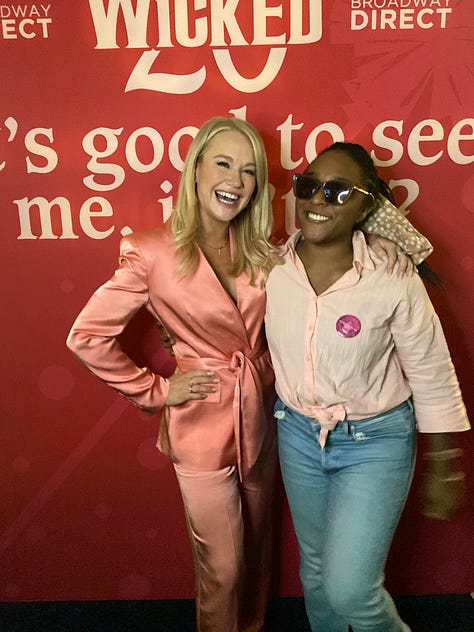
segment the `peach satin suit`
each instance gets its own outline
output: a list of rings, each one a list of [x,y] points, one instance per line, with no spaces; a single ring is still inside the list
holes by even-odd
[[[236,278],[237,305],[225,291],[202,253],[197,272],[181,278],[176,271],[176,250],[169,222],[156,229],[128,236],[121,241],[120,264],[113,277],[96,291],[77,318],[68,337],[67,345],[87,368],[142,409],[156,414],[159,422],[158,448],[173,461],[182,493],[195,562],[197,623],[199,632],[248,632],[262,630],[269,582],[270,511],[275,461],[275,426],[272,413],[274,399],[273,374],[263,330],[265,292],[259,280],[251,286],[246,272]],[[116,338],[138,310],[144,306],[167,330],[176,343],[174,349],[179,372],[209,368],[219,376],[218,392],[201,401],[192,401],[173,407],[164,406],[168,391],[168,380],[146,368],[138,367],[122,350]]]

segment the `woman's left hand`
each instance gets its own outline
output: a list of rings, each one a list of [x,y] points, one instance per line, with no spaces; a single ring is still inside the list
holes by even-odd
[[[463,505],[465,501],[466,495],[465,479],[463,475],[455,472],[449,476],[438,477],[432,472],[429,471],[424,474],[422,484],[419,492],[421,508],[421,513],[426,517],[441,520],[451,520]]]
[[[405,275],[411,276],[415,272],[416,268],[411,258],[400,250],[396,243],[385,238],[374,234],[368,234],[367,239],[369,244],[377,255],[381,258],[387,260],[387,271],[390,275],[394,271],[396,271],[397,276],[401,277]]]

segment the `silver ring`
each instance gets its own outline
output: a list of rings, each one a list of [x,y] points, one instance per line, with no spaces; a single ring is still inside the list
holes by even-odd
[[[189,387],[189,392],[192,393],[193,393],[193,387],[191,384]]]
[[[192,388],[194,384],[192,379],[191,377],[189,384],[190,388]]]

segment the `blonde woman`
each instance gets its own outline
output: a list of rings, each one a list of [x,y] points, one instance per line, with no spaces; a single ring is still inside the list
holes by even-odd
[[[195,561],[197,628],[202,632],[232,632],[263,629],[269,581],[270,510],[276,457],[275,440],[273,375],[263,329],[265,302],[264,279],[279,257],[268,239],[273,224],[268,196],[267,162],[262,140],[254,128],[240,119],[216,117],[203,124],[188,152],[172,219],[159,228],[125,237],[121,242],[120,265],[113,277],[93,295],[74,323],[66,344],[92,372],[139,407],[160,416],[158,448],[172,459],[182,494]],[[117,337],[140,307],[145,307],[173,337],[178,370],[169,380],[135,364],[121,349]]]

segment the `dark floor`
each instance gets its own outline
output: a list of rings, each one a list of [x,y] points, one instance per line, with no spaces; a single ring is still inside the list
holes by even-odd
[[[166,600],[162,601],[51,602],[13,603],[0,603],[0,632],[194,632],[194,603],[189,600]],[[414,597],[396,597],[395,601],[402,617],[412,628],[413,632],[474,632],[474,601],[470,595],[431,595]],[[309,632],[306,620],[302,598],[278,598],[271,603],[268,613],[266,632]]]

